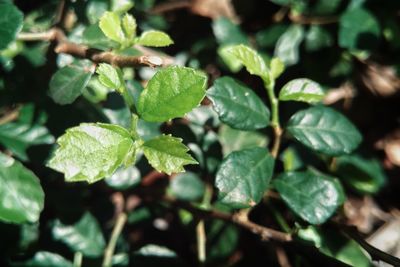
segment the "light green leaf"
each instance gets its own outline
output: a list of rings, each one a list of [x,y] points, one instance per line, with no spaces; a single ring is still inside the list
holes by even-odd
[[[111,6],[112,11],[113,11],[119,14],[124,13],[128,11],[133,7],[134,7],[134,1],[132,0],[111,0]]]
[[[264,193],[268,188],[273,172],[274,164],[274,160],[265,148],[260,148],[256,147],[235,152],[233,152],[224,159],[216,175],[215,186],[219,189],[218,197],[221,202],[234,208],[245,208],[254,206],[260,201]]]
[[[195,201],[201,199],[204,194],[205,186],[202,180],[195,173],[188,172],[182,173],[174,176],[171,182],[169,187],[170,193],[178,199],[186,201]]]
[[[269,110],[258,96],[253,91],[234,79],[229,77],[223,77],[218,79],[214,82],[214,86],[207,90],[207,97],[212,101],[214,109],[218,114],[221,121],[236,129],[247,130],[252,130],[264,128],[269,124],[270,114]]]
[[[37,252],[36,252],[32,259],[22,262],[15,262],[11,263],[11,267],[66,267],[73,267],[73,264],[60,255],[51,252],[43,251],[39,251]]]
[[[242,67],[242,66],[241,62],[236,59],[236,56],[232,55],[230,52],[231,45],[222,45],[218,48],[217,52],[220,57],[224,63],[228,68],[230,71],[235,73],[239,71]]]
[[[98,24],[88,26],[83,32],[82,35],[82,43],[92,48],[100,49],[101,50],[105,50],[119,46],[117,45],[119,44],[115,42],[106,37],[100,28]]]
[[[285,70],[285,66],[283,62],[278,58],[274,57],[271,61],[270,64],[271,76],[274,80],[278,78],[283,72]]]
[[[234,55],[239,62],[246,67],[247,70],[250,74],[259,76],[265,80],[265,81],[269,81],[269,71],[267,67],[265,62],[257,52],[251,48],[245,45],[237,45],[230,48],[229,51],[232,55]]]
[[[123,30],[121,26],[121,21],[119,16],[118,13],[114,12],[110,12],[106,11],[103,15],[100,19],[100,20],[99,24],[100,28],[103,32],[108,38],[121,44],[125,43],[126,39]]]
[[[120,77],[117,71],[114,67],[109,64],[105,63],[101,63],[98,67],[96,71],[96,72],[99,76],[99,80],[103,85],[107,87],[115,90],[121,87],[121,82]]]
[[[204,97],[207,80],[207,78],[203,73],[187,67],[172,66],[159,70],[148,83],[147,87],[141,94],[137,106],[140,117],[145,120],[153,122],[163,122],[178,117],[182,117],[198,105]]]
[[[23,14],[16,6],[11,3],[0,3],[0,15],[1,13],[0,22],[0,50],[4,49],[13,41],[14,41],[19,31],[21,30],[23,22]]]
[[[123,164],[127,166],[133,163],[135,159],[136,149],[136,144],[129,133],[126,129],[116,125],[97,123],[83,123],[78,126],[68,129],[65,134],[58,138],[57,142],[59,146],[52,158],[48,163],[48,167],[63,173],[67,182],[84,181],[91,183],[95,182],[105,177],[111,176],[117,169],[117,168]]]
[[[371,194],[376,193],[387,183],[387,178],[382,167],[380,163],[377,159],[370,159],[366,158],[356,155],[348,155],[337,158],[337,175],[342,178],[344,182],[357,191],[363,194]]]
[[[0,153],[0,220],[5,222],[21,224],[28,222],[32,223],[38,221],[39,217],[44,205],[44,194],[38,178],[29,170],[20,163],[12,158]]]
[[[105,246],[105,241],[99,225],[95,217],[94,217],[87,211],[75,224],[71,225],[64,225],[61,221],[57,219],[54,223],[52,230],[52,234],[54,239],[62,242],[66,244],[69,248],[75,252],[81,252],[84,256],[91,257],[97,257],[103,254]]]
[[[238,25],[234,24],[230,19],[223,17],[221,17],[213,21],[212,26],[213,32],[216,38],[217,42],[221,45],[246,44],[246,46],[249,42],[246,35],[243,32]]]
[[[161,31],[151,30],[142,33],[140,37],[139,36],[136,42],[137,44],[145,46],[160,47],[168,46],[174,43],[172,39],[171,39],[169,35]]]
[[[324,98],[325,94],[323,90],[319,84],[309,79],[303,78],[298,78],[300,79],[295,79],[287,83],[281,90],[279,96],[279,100],[284,101],[297,101],[309,103],[315,103],[320,101]]]
[[[49,88],[49,94],[52,99],[57,103],[62,105],[69,104],[75,101],[75,99],[81,95],[83,90],[89,82],[94,70],[87,62],[81,62],[81,63],[73,65],[66,66],[58,70],[52,77],[50,81]]]
[[[288,122],[287,131],[297,140],[304,145],[313,150],[328,155],[334,156],[351,153],[362,142],[362,136],[355,126],[343,115],[331,108],[320,106],[316,106],[298,112],[293,115]]]
[[[126,37],[127,37],[128,40],[133,41],[136,35],[136,32],[137,26],[135,18],[129,14],[125,14],[125,15],[122,20],[122,27]]]
[[[336,211],[337,207],[343,203],[345,198],[343,190],[339,181],[334,178],[324,176],[320,174],[308,172],[288,172],[282,174],[274,180],[274,185],[284,201],[293,211],[304,220],[312,224],[323,224]]]
[[[282,60],[286,66],[294,65],[298,62],[299,58],[299,49],[300,45],[304,38],[304,30],[303,26],[299,25],[291,25],[286,31],[278,40],[275,47],[274,55]]]
[[[189,164],[198,164],[196,160],[195,160],[187,153],[189,149],[185,145],[181,143],[182,139],[173,137],[169,135],[163,135],[144,142],[143,147],[143,151],[151,166],[157,170],[161,172],[165,172],[169,175],[172,173],[184,172],[183,166]]]

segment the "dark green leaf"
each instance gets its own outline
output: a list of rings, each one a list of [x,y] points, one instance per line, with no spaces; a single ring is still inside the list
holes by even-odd
[[[280,58],[284,62],[286,66],[294,65],[294,64],[298,63],[299,59],[299,49],[300,45],[304,38],[304,31],[303,26],[299,25],[291,25],[281,36],[276,44],[274,53],[276,57]]]
[[[263,48],[269,48],[274,47],[274,46],[281,35],[285,32],[288,27],[287,25],[281,24],[274,24],[269,27],[265,29],[258,32],[257,33],[255,37],[258,45]]]
[[[163,122],[175,118],[184,116],[188,112],[189,112],[198,105],[204,97],[207,78],[204,74],[191,68],[173,66],[159,70],[149,82],[145,90],[141,93],[138,104],[138,112],[142,119],[153,122]]]
[[[302,144],[315,151],[334,156],[351,153],[362,142],[362,136],[354,125],[343,115],[331,108],[321,106],[317,106],[295,113],[290,119],[287,128],[288,132],[296,138]]]
[[[0,15],[1,13],[0,22],[0,50],[5,49],[16,37],[19,31],[21,30],[23,22],[23,14],[16,6],[11,3],[6,3],[0,2]]]
[[[218,79],[214,82],[214,86],[207,91],[207,96],[213,103],[214,109],[218,114],[221,121],[236,129],[247,130],[252,130],[264,128],[269,124],[270,113],[268,109],[258,96],[250,89],[232,78],[228,77],[223,77]]]
[[[312,224],[322,224],[336,211],[337,207],[344,202],[344,192],[339,182],[333,178],[324,176],[320,174],[308,172],[288,172],[281,175],[274,180],[274,185],[287,205],[299,216],[304,220]]]
[[[52,234],[54,239],[62,242],[66,244],[69,248],[75,252],[81,252],[84,256],[93,257],[97,257],[103,254],[105,246],[105,241],[99,225],[96,219],[90,213],[86,212],[80,219],[79,221],[72,225],[65,225],[60,220],[56,220],[52,229]]]
[[[332,46],[333,42],[333,39],[329,32],[324,28],[320,26],[316,25],[311,25],[306,35],[305,40],[305,47],[307,51],[312,52],[320,50],[320,49]]]
[[[60,255],[51,252],[43,251],[38,251],[40,252],[36,252],[32,259],[22,262],[14,262],[10,265],[13,267],[73,267],[73,264]]]
[[[241,31],[240,27],[227,18],[223,17],[214,20],[212,25],[213,31],[218,43],[221,45],[244,44],[248,44],[248,40],[246,35]]]
[[[299,78],[301,79],[296,79],[289,82],[281,89],[279,96],[279,100],[286,101],[299,101],[309,103],[313,103],[321,101],[324,98],[325,94],[323,90],[319,84],[309,79],[303,78]]]
[[[44,205],[44,194],[38,178],[31,171],[27,169],[19,162],[10,157],[0,153],[0,220],[7,222],[20,224],[27,222],[35,222],[39,220],[39,217]]]
[[[131,166],[127,168],[121,168],[115,172],[112,176],[105,179],[105,182],[111,187],[118,190],[125,190],[130,188],[140,183],[141,175],[139,169],[134,166]]]
[[[219,191],[218,195],[221,202],[235,208],[244,208],[256,205],[261,199],[264,193],[268,188],[273,171],[274,165],[274,160],[265,148],[257,148],[257,147],[234,152],[233,152],[224,159],[217,173],[215,184]]]
[[[211,260],[220,260],[230,256],[235,250],[239,243],[239,233],[238,228],[231,224],[227,224],[222,221],[216,220],[212,221],[210,226],[207,230],[207,257]]]
[[[171,182],[170,187],[170,191],[172,195],[179,199],[187,201],[193,201],[200,200],[203,195],[205,190],[205,186],[201,179],[195,174],[190,172],[179,174],[174,176]]]

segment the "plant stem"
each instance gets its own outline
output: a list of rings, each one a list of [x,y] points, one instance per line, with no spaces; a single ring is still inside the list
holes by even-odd
[[[271,107],[272,118],[271,119],[271,127],[273,128],[274,134],[274,141],[271,150],[271,155],[275,158],[277,157],[279,150],[283,131],[280,125],[279,118],[279,101],[275,94],[274,89],[275,81],[271,81],[267,83],[265,81],[264,85],[267,91],[268,96],[270,101]]]
[[[198,262],[202,265],[205,263],[206,259],[206,236],[204,220],[202,218],[198,223],[196,227],[197,247]]]
[[[73,265],[75,267],[80,267],[82,266],[82,262],[83,256],[81,252],[77,252],[74,254],[74,258]]]
[[[132,95],[129,91],[125,84],[120,92],[126,104],[131,112],[131,113],[136,114],[138,114],[136,109],[134,99]]]
[[[111,237],[106,248],[104,253],[104,257],[102,265],[102,267],[110,267],[112,263],[112,259],[115,249],[118,238],[120,235],[122,231],[127,220],[127,214],[123,212],[118,215],[118,216],[112,232]]]

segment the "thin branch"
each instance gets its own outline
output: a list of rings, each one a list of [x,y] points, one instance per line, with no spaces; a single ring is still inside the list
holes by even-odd
[[[289,13],[288,18],[293,22],[299,24],[314,25],[318,25],[333,24],[338,22],[338,17],[334,16],[316,17],[309,17],[301,15],[296,15],[292,13]]]
[[[150,12],[152,14],[160,14],[171,11],[179,9],[190,8],[192,5],[191,1],[183,0],[178,0],[174,1],[170,1],[156,5]]]
[[[112,259],[115,249],[118,238],[120,235],[122,231],[127,220],[127,214],[123,212],[118,215],[118,216],[112,232],[111,237],[107,246],[104,253],[104,257],[102,265],[102,267],[110,267],[112,263]]]
[[[198,262],[202,265],[205,263],[206,259],[206,236],[204,220],[200,220],[197,225],[196,227],[197,247]]]
[[[292,265],[291,265],[287,255],[285,251],[281,246],[277,245],[276,249],[276,253],[278,262],[281,267],[292,267]]]
[[[8,112],[0,118],[0,125],[6,124],[7,123],[13,121],[18,118],[19,114],[19,108],[17,108],[13,110],[9,112]]]

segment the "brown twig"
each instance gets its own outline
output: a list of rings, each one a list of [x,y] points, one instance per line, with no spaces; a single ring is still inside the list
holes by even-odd
[[[190,8],[192,4],[191,1],[185,0],[177,0],[175,1],[170,1],[156,5],[150,12],[150,13],[155,14],[160,14],[171,11],[179,9]]]
[[[338,17],[334,16],[316,17],[310,17],[299,14],[300,15],[297,14],[289,13],[288,16],[291,21],[298,24],[322,25],[329,24],[337,23],[338,21]]]
[[[18,118],[19,114],[19,109],[20,109],[19,107],[6,113],[1,117],[0,118],[0,125],[6,124],[7,123],[13,121]]]

